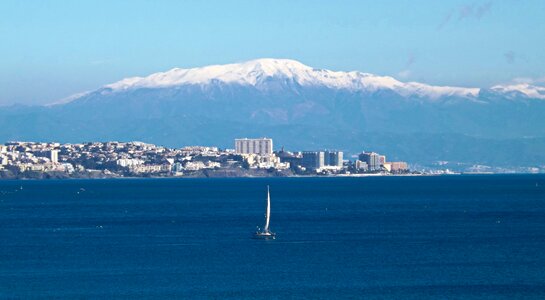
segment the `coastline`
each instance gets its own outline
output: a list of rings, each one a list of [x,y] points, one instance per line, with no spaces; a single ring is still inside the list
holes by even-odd
[[[0,182],[15,181],[45,181],[56,180],[60,181],[83,180],[87,180],[91,181],[95,180],[99,181],[104,180],[144,180],[148,179],[157,180],[166,179],[164,180],[181,179],[254,179],[277,178],[377,178],[394,177],[392,178],[407,177],[439,177],[462,176],[493,176],[516,175],[524,176],[533,175],[545,175],[544,173],[465,173],[436,174],[431,173],[411,174],[339,174],[317,175],[300,175],[278,176],[258,176],[254,175],[240,176],[110,176],[94,177],[76,176],[54,177],[44,177],[40,178],[19,176],[6,178],[0,178]]]

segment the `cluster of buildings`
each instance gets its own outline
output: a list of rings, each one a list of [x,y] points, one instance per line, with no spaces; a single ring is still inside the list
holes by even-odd
[[[385,156],[372,152],[362,152],[355,161],[346,160],[341,151],[312,151],[290,152],[282,150],[275,152],[272,139],[268,138],[248,139],[235,139],[235,149],[220,149],[216,147],[193,146],[175,149],[139,142],[98,142],[75,144],[20,142],[9,142],[0,146],[0,173],[1,177],[19,177],[34,173],[80,176],[84,175],[123,176],[206,176],[214,172],[230,171],[237,176],[252,175],[259,171],[266,172],[280,172],[285,175],[333,174],[385,173],[401,173],[409,171],[406,162],[387,162]]]
[[[392,173],[403,173],[409,170],[407,162],[398,161],[398,162],[386,162],[386,156],[373,152],[364,152],[358,155],[358,160],[356,160],[354,165],[356,170],[360,170],[365,172],[386,171]]]
[[[56,143],[28,143],[22,148],[20,143],[8,143],[4,145],[0,145],[0,170],[7,168],[11,168],[21,172],[28,171],[45,172],[49,171],[52,172],[56,171],[61,172],[69,172],[73,171],[73,165],[59,162],[59,150],[60,144]]]

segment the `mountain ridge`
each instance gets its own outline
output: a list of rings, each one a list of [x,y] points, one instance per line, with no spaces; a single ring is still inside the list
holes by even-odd
[[[145,76],[128,77],[106,85],[94,90],[75,94],[55,102],[49,105],[65,104],[83,97],[93,92],[108,93],[124,92],[137,89],[154,89],[173,88],[185,86],[195,86],[204,87],[214,85],[231,85],[250,86],[263,91],[269,90],[271,86],[271,81],[280,81],[285,86],[319,87],[357,92],[373,93],[385,90],[392,91],[403,97],[415,97],[435,101],[445,98],[456,98],[475,101],[479,101],[480,93],[492,93],[501,97],[512,99],[519,98],[545,100],[545,87],[523,83],[516,83],[498,84],[488,88],[433,85],[413,81],[405,82],[400,81],[391,76],[383,76],[357,71],[336,71],[313,68],[295,60],[289,59],[263,58],[238,63],[210,65],[185,69],[181,68],[174,68],[164,72],[158,72]]]
[[[522,164],[543,164],[545,159],[545,102],[540,97],[542,91],[530,85],[493,87],[476,91],[463,88],[462,93],[452,93],[452,87],[442,90],[426,84],[401,82],[391,77],[359,72],[339,72],[312,68],[292,60],[271,60],[252,61],[240,64],[220,65],[189,69],[177,69],[144,77],[130,78],[75,96],[66,103],[41,107],[0,108],[0,140],[30,140],[70,142],[117,140],[140,140],[172,147],[196,144],[232,147],[233,138],[264,136],[273,137],[276,145],[283,145],[292,150],[305,150],[334,148],[352,153],[375,149],[402,160],[430,165],[435,160],[457,160],[465,163]]]
[[[260,88],[266,85],[267,79],[277,79],[290,81],[301,86],[320,86],[328,88],[373,92],[384,89],[392,90],[403,96],[413,96],[427,97],[434,99],[444,96],[476,97],[479,92],[480,88],[469,88],[445,86],[436,86],[415,82],[404,83],[390,76],[382,76],[356,71],[347,72],[313,68],[291,59],[279,59],[265,58],[239,63],[220,65],[213,65],[188,69],[174,68],[165,72],[157,72],[144,77],[131,77],[103,86],[101,90],[115,92],[141,88],[168,88],[186,85],[206,85],[216,83],[245,85]]]

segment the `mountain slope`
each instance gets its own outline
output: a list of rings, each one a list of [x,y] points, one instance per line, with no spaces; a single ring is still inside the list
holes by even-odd
[[[132,77],[104,86],[105,90],[115,92],[146,88],[168,88],[187,85],[197,85],[201,86],[217,84],[251,86],[259,90],[267,91],[275,87],[321,87],[330,89],[373,92],[384,89],[389,89],[405,97],[415,95],[423,97],[436,98],[443,96],[475,97],[480,89],[472,88],[446,87],[432,86],[415,82],[409,83],[403,83],[391,77],[359,72],[338,72],[320,69],[315,69],[293,60],[283,59],[259,59],[238,64],[218,65],[189,69],[182,69],[176,68],[166,72],[155,73],[146,77]]]
[[[172,146],[195,144],[216,145],[230,148],[235,137],[269,136],[275,138],[275,144],[294,150],[336,148],[354,153],[363,150],[378,150],[400,159],[428,164],[435,160],[454,160],[466,162],[514,165],[544,164],[545,160],[545,146],[542,140],[545,135],[545,107],[540,88],[531,86],[497,86],[487,89],[432,86],[420,83],[404,83],[390,77],[358,72],[338,72],[311,68],[293,60],[261,59],[243,63],[188,69],[176,69],[143,77],[129,78],[77,96],[67,103],[41,107],[0,109],[0,140],[57,140],[63,142],[78,142],[96,140],[139,140]],[[537,154],[517,157],[514,153],[532,153],[533,148]]]

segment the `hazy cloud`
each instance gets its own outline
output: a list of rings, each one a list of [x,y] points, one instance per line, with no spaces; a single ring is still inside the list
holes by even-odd
[[[438,29],[440,30],[452,21],[453,17],[457,16],[457,19],[459,22],[467,19],[472,19],[479,20],[491,10],[493,3],[492,1],[481,3],[473,3],[461,6],[455,9],[451,9],[445,16],[440,24],[439,23]]]
[[[443,19],[443,21],[439,24],[438,29],[439,30],[440,30],[449,23],[452,18],[453,14],[454,14],[454,10],[451,10]]]
[[[462,19],[472,18],[481,19],[484,15],[490,11],[492,6],[492,2],[490,1],[483,4],[477,5],[479,4],[474,4],[462,6],[459,11],[458,20],[464,20]]]
[[[407,68],[413,65],[416,61],[416,55],[413,53],[409,53],[408,58],[406,64],[405,68],[406,67]]]
[[[531,84],[545,84],[545,76],[543,77],[539,77],[535,78],[529,77],[520,77],[512,79],[513,83],[518,83],[518,84],[522,83]]]
[[[515,63],[517,57],[515,52],[513,51],[509,51],[505,53],[504,52],[504,57],[507,62],[507,63],[511,64]]]
[[[404,70],[401,71],[397,73],[398,78],[402,79],[406,79],[411,76],[412,72],[410,69],[411,66],[415,63],[417,59],[415,54],[411,52],[411,53],[408,54],[407,60],[405,65]]]
[[[526,56],[524,54],[518,53],[512,50],[511,50],[509,51],[508,51],[503,54],[504,58],[508,64],[513,64],[519,62],[517,61],[528,62],[528,60]]]
[[[401,71],[397,74],[398,78],[402,79],[406,79],[411,75],[411,71],[409,70],[404,70],[402,71]]]

